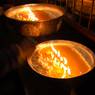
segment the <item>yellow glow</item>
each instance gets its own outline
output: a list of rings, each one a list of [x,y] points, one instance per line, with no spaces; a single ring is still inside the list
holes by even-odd
[[[29,58],[31,60],[28,60],[30,64],[30,66],[32,66],[33,69],[41,74],[49,77],[53,77],[53,78],[72,78],[72,77],[76,77],[79,76],[88,72],[91,70],[91,66],[94,66],[94,64],[93,64],[93,59],[92,58],[93,57],[91,53],[89,54],[89,52],[88,49],[86,50],[86,47],[83,48],[82,45],[79,44],[79,46],[77,46],[77,44],[72,45],[72,44],[67,42],[67,43],[59,43],[60,42],[52,43],[50,42],[50,43],[41,44],[37,46],[35,52],[33,53],[32,57]],[[89,55],[92,56],[92,57],[90,57],[90,59],[89,59]],[[82,47],[80,50],[79,46]],[[76,45],[77,47],[74,47],[74,45]],[[92,63],[91,65],[89,63]],[[32,64],[31,62],[33,62]],[[88,59],[86,60],[86,59]],[[83,51],[84,51],[84,52]],[[91,59],[91,60],[90,60]]]
[[[23,7],[24,11],[28,12],[28,19],[34,21],[38,21],[38,19],[29,7],[25,7],[24,9]]]
[[[16,19],[26,21],[38,21],[39,20],[36,16],[34,12],[33,13],[32,8],[28,7],[24,7],[16,11],[15,15],[14,16]]]
[[[53,65],[55,65],[59,67],[59,68],[63,70],[63,75],[60,77],[64,78],[68,76],[69,75],[71,75],[71,71],[70,68],[67,63],[67,59],[66,58],[61,56],[60,51],[56,50],[52,44],[51,43],[51,47],[53,52],[54,53],[52,58],[54,58]],[[57,61],[55,60],[60,59]],[[54,57],[54,55],[55,55],[55,56]]]

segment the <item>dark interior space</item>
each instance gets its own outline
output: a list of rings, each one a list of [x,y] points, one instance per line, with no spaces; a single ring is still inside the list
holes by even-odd
[[[45,41],[52,40],[57,40],[55,39],[62,40],[68,40],[77,42],[82,44],[86,46],[90,49],[95,53],[95,41],[84,35],[84,34],[77,31],[79,29],[73,28],[76,27],[72,21],[74,27],[71,26],[66,22],[67,21],[63,19],[63,22],[61,27],[59,31],[58,32],[43,36],[37,37],[27,37],[20,34],[20,31],[17,32],[16,30],[9,30],[8,27],[12,28],[12,26],[9,26],[7,21],[6,18],[3,13],[9,8],[13,6],[18,5],[32,3],[41,3],[44,1],[42,0],[20,0],[0,0],[0,5],[1,9],[0,16],[0,95],[52,95],[50,94],[55,95],[61,94],[63,95],[65,94],[61,92],[67,90],[66,94],[69,95],[91,95],[95,93],[94,89],[95,87],[95,70],[92,71],[91,76],[88,76],[89,77],[86,81],[86,78],[88,77],[84,78],[85,80],[81,86],[77,87],[73,90],[75,90],[73,93],[73,91],[69,93],[67,89],[62,89],[62,88],[59,84],[63,84],[58,82],[56,87],[56,85],[46,83],[47,80],[42,79],[38,78],[41,76],[37,75],[35,77],[35,74],[28,65],[27,63],[27,59],[24,59],[24,61],[22,56],[20,56],[20,53],[17,47],[18,46],[20,45],[22,49],[26,49],[30,46],[27,44],[32,43],[35,47],[35,44]],[[53,0],[58,4],[60,4],[60,2],[57,1],[59,0]],[[63,8],[65,4],[63,3],[62,2]],[[45,2],[46,4],[47,0]],[[54,88],[55,85],[55,90]],[[2,9],[3,7],[3,11]]]

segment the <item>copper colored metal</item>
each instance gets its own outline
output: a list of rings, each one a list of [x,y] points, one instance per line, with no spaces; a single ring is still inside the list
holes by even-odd
[[[48,41],[38,44],[36,47],[36,48],[33,53],[28,59],[28,63],[31,68],[32,69],[38,73],[48,77],[61,79],[64,78],[62,79],[66,78],[64,79],[79,77],[84,75],[91,71],[95,66],[95,63],[94,54],[90,49],[83,45],[72,41],[60,40],[50,40],[52,41]],[[75,57],[76,54],[76,59]],[[72,51],[74,52],[71,52]],[[70,72],[67,72],[68,71]]]
[[[21,32],[22,35],[27,36],[34,36],[34,37],[46,35],[50,34],[54,32],[57,32],[60,28],[62,24],[63,20],[64,13],[64,9],[56,5],[50,4],[24,4],[26,5],[21,5],[14,7],[13,7],[9,9],[5,12],[5,16],[9,19],[14,23],[17,23],[13,25],[15,26],[12,25],[14,24],[11,24],[13,27],[18,28],[18,31]],[[33,11],[37,10],[38,11],[40,10],[45,12],[50,14],[54,15],[54,17],[43,19],[45,20],[31,21],[27,21],[19,20],[15,18],[12,17],[12,15],[17,14],[19,10],[19,9],[24,8],[28,8],[26,7],[32,8]],[[42,15],[44,15],[43,13]],[[13,30],[15,30],[14,28]],[[50,12],[52,13],[49,13]]]
[[[41,84],[42,85],[38,85],[36,86],[40,88],[41,88],[42,92],[43,94],[43,91],[46,91],[50,94],[45,94],[48,95],[52,95],[52,93],[55,93],[55,95],[58,95],[59,93],[63,95],[77,95],[76,90],[74,89],[78,88],[82,89],[81,88],[83,84],[83,83],[88,85],[89,82],[87,82],[91,79],[92,80],[91,76],[93,76],[95,68],[95,59],[93,53],[94,52],[92,52],[86,47],[78,43],[70,41],[62,40],[52,40],[50,41],[43,42],[37,45],[36,46],[36,47],[34,51],[27,59],[28,64],[30,68],[30,73],[31,71],[30,75],[32,76],[29,83],[29,85],[31,81],[34,77],[36,81],[37,82]],[[47,59],[48,60],[46,56],[44,54],[44,59],[42,54],[44,49],[46,50],[44,52],[46,52],[45,54],[50,53],[51,52],[48,52],[49,47],[51,47],[51,44],[55,46],[54,47],[57,45],[61,45],[62,46],[63,44],[63,49],[61,53],[59,54],[58,52],[58,55],[63,54],[64,51],[66,54],[66,50],[64,50],[64,46],[69,46],[74,49],[75,49],[75,51],[79,53],[79,55],[83,57],[83,60],[86,60],[88,64],[91,68],[90,67],[90,71],[83,73],[80,74],[80,76],[71,77],[67,78],[66,77],[62,78],[58,77],[48,76],[48,70],[50,70],[52,69],[49,69],[50,65],[51,65],[54,63],[50,62],[52,63],[49,65],[46,65],[49,63],[45,60]],[[74,57],[74,60],[78,61],[76,63],[77,65],[81,63]],[[55,70],[52,70],[53,72],[51,73],[55,73],[56,72],[56,68]],[[46,86],[46,89],[47,89],[49,90],[43,90]],[[28,88],[28,90],[31,94],[31,89],[29,90]],[[68,56],[71,53],[67,53]],[[78,66],[75,66],[75,68],[78,68]],[[31,85],[31,87],[33,83],[32,81]],[[57,47],[55,48],[59,50]],[[59,61],[55,61],[53,62],[57,62]],[[70,63],[71,64],[72,64],[71,60]],[[48,66],[48,68],[45,68],[46,67]],[[41,86],[44,88],[42,89]],[[41,60],[42,58],[43,58],[43,60]],[[39,63],[42,62],[42,64]],[[49,60],[51,61],[52,61],[53,60]],[[73,64],[72,66],[74,66]],[[49,89],[47,88],[51,88]],[[50,56],[49,57],[50,59]],[[53,56],[52,57],[53,59]]]

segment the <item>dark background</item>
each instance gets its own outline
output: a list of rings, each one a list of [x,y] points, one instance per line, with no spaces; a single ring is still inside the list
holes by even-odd
[[[4,76],[0,77],[0,95],[23,95],[25,94],[25,90],[24,83],[21,77],[17,68],[13,69],[14,68],[10,68],[9,72],[5,73]],[[63,24],[59,32],[57,33],[56,33],[46,36],[36,38],[39,40],[46,41],[44,40],[60,39],[75,41],[80,43],[86,46],[92,50],[94,53],[95,51],[95,44],[94,42],[83,35],[79,33],[74,29],[68,25],[69,24],[64,21],[63,20]],[[13,45],[17,44],[22,41],[23,41],[23,38],[26,39],[28,38],[21,36],[23,35],[17,35],[19,34],[15,33],[15,29],[14,31],[9,31],[7,28],[4,15],[2,13],[0,16],[0,47],[1,51],[0,52],[6,53],[5,51],[7,51],[11,52],[11,48],[9,48]],[[15,3],[9,0],[0,0],[0,4],[3,9],[3,12],[9,8],[10,7],[14,5],[24,4],[26,3],[30,3],[30,1],[28,0],[23,0],[19,2],[19,0],[15,1]],[[8,59],[3,63],[5,64],[9,64],[10,61],[12,63],[10,64],[17,62],[15,59],[13,62],[11,58],[13,57],[12,53],[9,53],[9,55],[3,54],[4,56],[1,58],[5,57],[3,58]],[[27,77],[26,80],[27,81],[29,81],[28,78],[30,78],[31,74],[30,72],[29,74],[29,68],[27,64],[22,68],[24,68],[23,75],[25,72],[25,76],[21,76],[24,77],[22,78]],[[89,90],[87,95],[91,95],[90,92],[90,91],[94,92],[93,90],[94,90],[92,86],[93,83],[94,88],[95,81],[94,80],[94,75],[92,81],[94,82],[90,85],[89,85],[89,88],[93,89],[91,90]],[[31,0],[31,2],[41,2],[39,1],[35,0]],[[1,70],[3,68],[1,67],[0,67]],[[83,95],[82,93],[79,95]],[[9,59],[6,58],[9,57]],[[36,82],[35,85],[37,85]],[[14,55],[17,56],[19,55]],[[2,56],[1,54],[0,56]],[[25,63],[27,63],[26,61]],[[27,83],[29,82],[25,82]],[[88,85],[85,85],[87,86],[88,86]],[[4,52],[3,51],[4,49]]]

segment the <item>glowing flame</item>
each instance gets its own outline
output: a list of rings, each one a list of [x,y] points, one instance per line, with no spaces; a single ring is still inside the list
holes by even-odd
[[[39,72],[51,77],[60,78],[69,78],[71,75],[71,70],[68,64],[67,58],[61,55],[61,54],[59,50],[55,50],[57,49],[52,45],[54,44],[49,44],[50,46],[50,48],[48,49],[49,50],[44,52],[44,49],[43,51],[39,51],[38,53],[40,57],[38,59],[39,64],[40,63],[39,67],[40,65],[40,68],[38,68],[38,64],[37,63],[37,68],[39,71]]]
[[[57,65],[58,66],[62,69],[63,69],[64,73],[63,72],[62,78],[67,77],[67,75],[71,75],[71,71],[67,63],[67,59],[66,58],[61,56],[60,51],[56,50],[52,44],[51,45],[52,51],[53,51],[56,56],[56,57],[53,55],[51,55],[53,59],[54,57],[54,60],[53,65]],[[58,58],[60,62],[56,61],[57,59]]]
[[[39,20],[32,11],[31,8],[27,7],[23,8],[23,10],[27,12],[28,12],[28,19],[32,21],[38,21]]]

